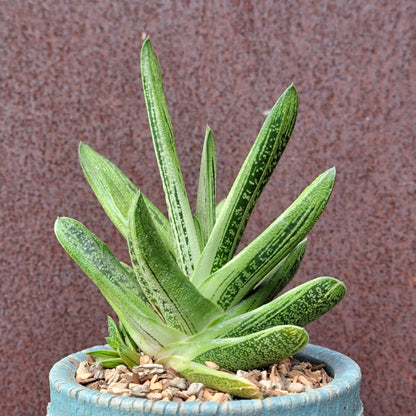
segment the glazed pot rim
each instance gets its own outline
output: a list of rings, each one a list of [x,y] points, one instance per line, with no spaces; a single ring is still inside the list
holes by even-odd
[[[95,349],[102,349],[104,346],[96,346],[68,356],[57,362],[52,368],[49,376],[51,388],[52,388],[81,402],[92,403],[99,407],[107,408],[111,405],[121,409],[149,411],[156,411],[160,406],[160,411],[171,412],[177,412],[184,407],[191,411],[195,410],[198,414],[203,411],[215,412],[228,409],[236,410],[240,408],[263,409],[295,407],[299,402],[303,404],[312,404],[327,400],[333,400],[344,392],[359,388],[361,377],[361,371],[357,363],[350,358],[340,353],[321,346],[309,344],[294,356],[301,360],[307,360],[313,363],[322,363],[333,378],[333,380],[325,386],[305,392],[297,394],[259,399],[245,399],[229,401],[224,403],[195,401],[182,403],[162,401],[154,401],[147,399],[117,396],[109,393],[101,393],[81,385],[75,380],[76,365],[71,360],[76,362],[85,361],[87,353]]]

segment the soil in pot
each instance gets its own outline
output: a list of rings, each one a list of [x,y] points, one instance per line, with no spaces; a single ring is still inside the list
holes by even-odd
[[[87,356],[88,360],[80,363],[72,362],[77,366],[76,379],[79,383],[93,390],[125,397],[132,397],[145,398],[156,401],[188,402],[197,401],[208,401],[223,402],[242,399],[206,387],[201,383],[191,383],[183,378],[172,369],[165,369],[162,365],[154,363],[150,356],[143,355],[140,361],[140,365],[133,367],[131,371],[123,364],[113,369],[103,369],[102,364],[94,361],[93,357]],[[238,371],[237,375],[247,378],[260,388],[265,398],[281,396],[300,393],[324,386],[329,383],[332,379],[325,369],[323,364],[314,364],[293,358],[288,358],[264,370]],[[214,363],[206,361],[206,365],[225,372]]]

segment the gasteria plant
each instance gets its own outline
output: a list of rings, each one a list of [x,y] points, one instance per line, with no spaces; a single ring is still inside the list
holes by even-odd
[[[333,308],[345,295],[345,285],[333,277],[320,277],[303,284],[275,298],[296,273],[306,250],[306,236],[321,214],[331,194],[335,177],[335,169],[331,168],[317,177],[300,195],[293,204],[262,233],[236,255],[236,250],[250,215],[284,150],[294,127],[298,105],[297,94],[293,84],[286,90],[271,110],[226,199],[216,206],[216,154],[213,134],[207,126],[202,155],[195,215],[191,211],[175,148],[172,125],[165,100],[159,63],[148,38],[141,50],[141,75],[154,146],[166,198],[169,221],[158,209],[114,164],[83,143],[78,148],[82,168],[89,183],[110,219],[127,240],[132,266],[119,262],[103,241],[74,219],[60,217],[55,224],[55,233],[62,246],[99,288],[119,318],[120,328],[110,317],[108,343],[113,349],[93,353],[108,367],[123,363],[131,367],[139,362],[141,351],[153,357],[157,362],[173,368],[186,378],[243,398],[262,398],[261,390],[249,381],[236,375],[206,367],[204,363],[209,360],[228,370],[260,368],[272,364],[301,350],[308,343],[308,335],[303,327]]]

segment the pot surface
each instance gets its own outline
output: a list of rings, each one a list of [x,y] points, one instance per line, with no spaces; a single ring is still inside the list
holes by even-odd
[[[360,398],[360,392],[361,372],[359,366],[351,359],[344,355],[326,348],[309,344],[302,351],[295,355],[298,359],[312,362],[325,364],[328,372],[335,379],[326,386],[299,394],[269,398],[262,400],[237,400],[224,403],[206,402],[196,402],[182,403],[155,401],[144,399],[124,397],[100,393],[82,386],[75,381],[76,366],[69,359],[79,362],[86,360],[86,352],[93,349],[85,350],[66,357],[55,364],[52,368],[50,374],[50,388],[51,400],[48,406],[47,416],[118,416],[143,415],[220,416],[224,415],[243,416],[277,415],[282,416],[363,416],[363,407]]]

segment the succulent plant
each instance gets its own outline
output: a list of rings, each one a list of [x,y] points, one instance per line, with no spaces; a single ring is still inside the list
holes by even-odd
[[[139,362],[141,351],[153,357],[157,362],[173,368],[186,378],[243,398],[262,398],[260,390],[247,379],[206,366],[204,362],[211,361],[228,370],[260,368],[272,364],[301,350],[308,343],[308,334],[303,327],[333,308],[345,295],[345,285],[333,277],[320,277],[300,285],[276,298],[298,270],[306,249],[306,236],[321,214],[331,194],[335,177],[334,167],[319,175],[271,225],[237,254],[237,248],[251,213],[281,156],[294,128],[298,105],[297,94],[293,85],[289,86],[270,111],[227,197],[216,205],[216,154],[213,133],[207,128],[203,146],[195,214],[191,211],[175,147],[172,125],[164,95],[160,65],[148,38],[141,49],[141,75],[153,142],[165,194],[169,219],[111,162],[83,143],[79,147],[80,162],[88,182],[111,220],[126,239],[131,259],[131,266],[117,260],[103,241],[75,219],[61,217],[56,220],[55,233],[62,246],[99,288],[119,318],[120,328],[110,317],[108,343],[112,349],[93,352],[107,367],[123,363],[131,367]]]

